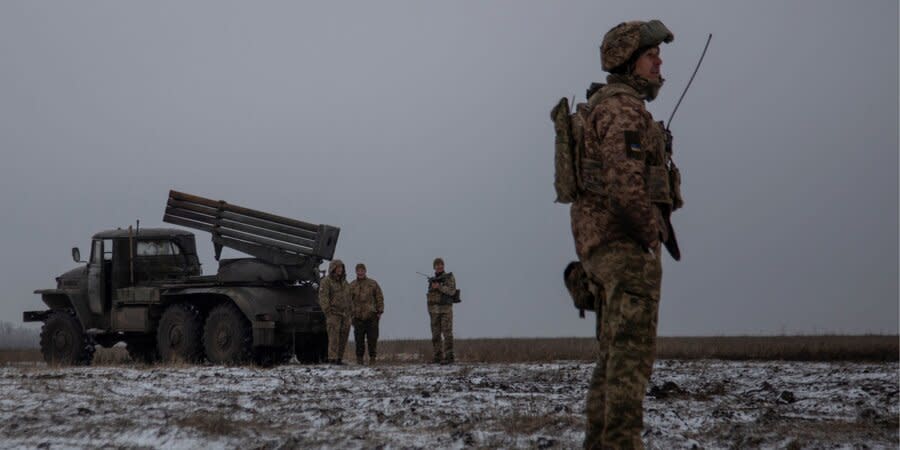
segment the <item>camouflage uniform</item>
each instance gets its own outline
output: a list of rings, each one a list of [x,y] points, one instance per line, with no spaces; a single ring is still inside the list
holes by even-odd
[[[619,69],[639,50],[671,41],[673,36],[659,21],[622,23],[606,34],[602,48],[603,69],[614,72],[607,78],[608,83],[588,100],[592,108],[585,128],[582,167],[583,190],[571,206],[571,219],[576,251],[589,279],[600,288],[595,290],[602,298],[597,298],[599,352],[587,399],[587,424],[585,448],[642,449],[642,404],[655,356],[656,333],[662,271],[659,251],[650,252],[652,244],[675,242],[668,216],[681,202],[680,193],[675,196],[679,176],[666,150],[667,133],[646,109],[644,101],[654,99],[661,85]]]
[[[367,278],[357,279],[350,283],[350,293],[355,343],[356,357],[358,362],[362,362],[367,344],[370,362],[375,360],[377,356],[377,344],[379,329],[379,320],[384,311],[384,299],[382,291],[378,283],[374,279]]]
[[[434,275],[441,286],[437,289],[431,289],[429,283],[429,289],[427,293],[427,301],[433,345],[433,358],[435,362],[445,361],[450,362],[454,361],[453,330],[453,316],[452,303],[447,304],[442,300],[445,295],[450,296],[454,294],[456,290],[455,278],[452,273],[446,272]]]
[[[345,267],[341,260],[334,260],[330,263],[328,274],[320,284],[319,297],[319,303],[326,316],[326,322],[328,338],[328,359],[332,362],[340,362],[344,354],[349,335],[351,306],[350,301],[350,285],[345,278],[346,274],[340,277],[336,275],[336,267]]]

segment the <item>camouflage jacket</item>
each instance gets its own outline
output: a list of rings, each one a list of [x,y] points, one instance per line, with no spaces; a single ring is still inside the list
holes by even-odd
[[[585,258],[596,248],[612,242],[630,239],[646,247],[656,240],[667,241],[669,231],[665,214],[680,205],[680,193],[677,201],[673,200],[672,175],[667,165],[669,158],[666,148],[666,132],[646,109],[642,95],[628,84],[611,82],[590,98],[593,108],[590,113],[584,135],[584,154],[581,161],[584,190],[573,203],[571,209],[572,228],[578,257]]]
[[[340,260],[334,260],[329,266],[329,274],[321,281],[319,291],[319,300],[320,306],[324,313],[328,315],[347,315],[351,313],[350,290],[350,285],[344,277],[336,277],[333,270],[338,266],[344,266]]]
[[[442,295],[453,295],[456,290],[455,276],[449,272],[445,272],[436,278],[439,283],[439,289],[431,289],[431,286],[429,282],[427,296],[426,297],[428,306],[430,311],[438,309],[445,309],[452,308],[452,304],[444,304],[442,301]]]
[[[378,318],[384,311],[384,299],[382,291],[378,283],[374,280],[370,278],[357,279],[350,283],[350,294],[352,313],[352,318],[359,320],[368,320],[374,318]]]

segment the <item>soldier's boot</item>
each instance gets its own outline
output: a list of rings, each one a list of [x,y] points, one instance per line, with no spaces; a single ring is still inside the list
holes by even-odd
[[[377,361],[377,356],[375,355],[370,355],[369,358],[369,364],[372,365],[376,363]]]
[[[433,358],[432,361],[433,364],[438,364],[442,363],[443,359],[443,358],[442,354],[438,353],[435,353]]]
[[[356,361],[357,365],[364,365],[364,358],[361,356],[357,356]]]
[[[455,361],[454,355],[452,354],[448,354],[446,358],[442,361],[442,364],[446,365],[449,364],[453,364]]]

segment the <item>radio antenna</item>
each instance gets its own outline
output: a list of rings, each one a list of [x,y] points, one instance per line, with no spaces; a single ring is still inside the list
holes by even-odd
[[[672,120],[680,105],[686,93],[695,77],[702,62],[704,58],[711,40],[712,34],[710,33],[707,40],[702,53],[698,62],[685,88],[675,106],[667,122],[666,126],[666,130],[668,131]]]

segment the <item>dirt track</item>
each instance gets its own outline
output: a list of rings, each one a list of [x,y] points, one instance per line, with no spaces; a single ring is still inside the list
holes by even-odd
[[[366,368],[351,366],[338,368],[291,365],[271,369],[210,367],[106,367],[55,369],[37,366],[0,366],[0,448],[39,447],[290,448],[301,447],[332,448],[461,448],[466,447],[577,448],[583,436],[583,404],[592,365],[573,361],[546,364],[458,364],[454,366],[395,365]],[[683,361],[659,361],[645,405],[645,440],[650,448],[841,448],[898,448],[898,364]]]

